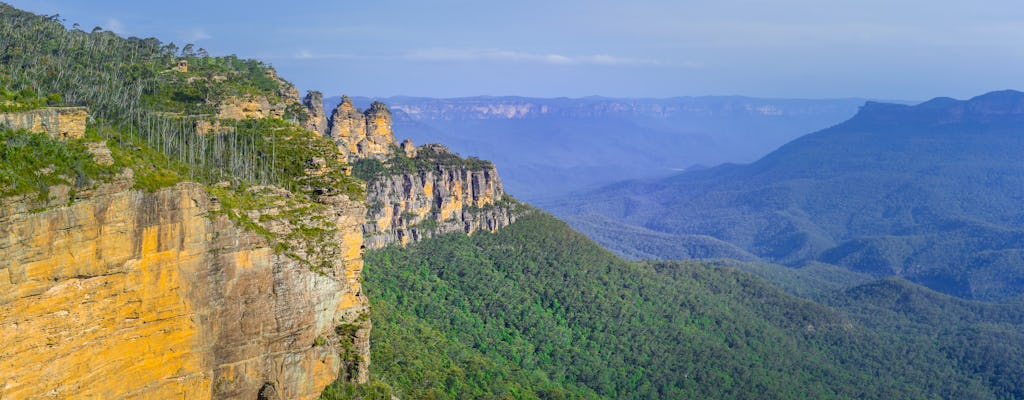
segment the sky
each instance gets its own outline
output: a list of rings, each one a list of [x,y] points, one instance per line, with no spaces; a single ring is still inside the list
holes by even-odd
[[[515,95],[537,97],[658,97],[716,95],[799,98],[859,97],[881,99],[922,100],[939,96],[967,98],[997,89],[1024,89],[1024,9],[1015,0],[954,1],[882,0],[728,0],[706,1],[676,0],[519,0],[515,1],[437,0],[426,1],[360,0],[242,1],[208,0],[141,1],[133,0],[0,0],[22,9],[46,15],[60,14],[68,26],[76,22],[86,31],[98,26],[126,36],[153,37],[182,46],[189,42],[213,55],[234,55],[266,61],[302,90],[320,90],[327,96],[343,94],[376,97],[399,95],[443,97]]]

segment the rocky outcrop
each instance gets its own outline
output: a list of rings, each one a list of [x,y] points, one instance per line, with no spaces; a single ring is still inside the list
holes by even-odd
[[[0,338],[0,398],[125,398],[254,399],[261,395],[276,399],[312,399],[341,372],[350,380],[365,381],[367,376],[369,324],[366,301],[360,289],[363,205],[342,196],[322,200],[318,213],[306,215],[334,227],[331,251],[315,253],[299,243],[271,244],[265,236],[243,228],[226,217],[219,200],[200,185],[185,183],[153,193],[130,190],[131,181],[106,185],[69,204],[68,199],[51,199],[51,207],[37,212],[38,205],[28,198],[4,199],[0,208]],[[250,211],[270,216],[256,219],[263,229],[285,238],[295,227],[275,216],[292,210],[285,200],[268,209]],[[329,254],[330,259],[312,261],[320,268],[316,272],[300,260],[316,254]]]
[[[376,102],[364,113],[356,108],[348,96],[343,96],[342,101],[333,111],[329,123],[330,136],[338,146],[339,150],[350,159],[368,158],[383,159],[388,157],[395,142],[391,126],[392,120],[390,112],[383,103]]]
[[[271,117],[275,117],[280,118],[284,116],[286,105],[283,103],[271,104],[266,96],[256,96],[234,97],[230,97],[220,102],[217,106],[217,118],[224,119],[255,119]]]
[[[270,96],[261,95],[231,96],[221,100],[216,105],[217,112],[216,117],[222,119],[244,119],[273,117],[282,118],[291,107],[301,107],[299,93],[295,86],[279,77],[274,69],[267,69],[266,76],[278,84]]]
[[[285,106],[299,105],[300,103],[299,91],[293,84],[279,77],[276,70],[272,68],[269,68],[266,73],[268,77],[274,80],[277,84],[276,95],[281,99]]]
[[[409,139],[406,139],[401,143],[400,148],[407,158],[417,158],[417,148],[413,142]]]
[[[0,113],[0,124],[16,129],[24,129],[35,132],[44,132],[55,139],[69,139],[80,138],[84,136],[88,112],[87,107],[53,107],[22,112]]]
[[[505,194],[496,169],[492,163],[475,159],[462,159],[442,145],[430,144],[418,148],[408,139],[397,145],[393,135],[391,113],[383,103],[374,102],[366,112],[360,112],[346,95],[335,109],[330,119],[330,135],[351,164],[356,164],[357,175],[367,181],[367,221],[363,226],[367,248],[375,249],[394,244],[402,245],[445,233],[460,232],[471,234],[481,230],[493,232],[514,222],[520,210],[519,203]]]
[[[303,104],[306,108],[309,117],[305,124],[305,128],[312,131],[320,134],[326,136],[330,134],[327,117],[324,109],[322,93],[317,91],[309,91],[303,100]]]
[[[196,134],[201,135],[208,135],[212,134],[214,135],[232,133],[236,131],[235,126],[223,124],[220,120],[216,119],[209,120],[200,118],[195,120],[193,124]]]
[[[505,193],[495,167],[490,162],[451,162],[460,159],[441,145],[426,145],[418,150],[418,157],[430,157],[426,160],[417,160],[426,168],[419,168],[414,172],[386,175],[370,180],[367,191],[368,207],[367,221],[363,229],[366,236],[366,246],[371,249],[384,247],[393,244],[406,244],[444,233],[461,232],[472,234],[478,231],[493,232],[514,222],[517,218],[519,205]]]

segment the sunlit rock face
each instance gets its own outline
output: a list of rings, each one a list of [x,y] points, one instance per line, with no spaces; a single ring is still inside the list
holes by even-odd
[[[96,190],[90,197],[39,211],[30,199],[6,198],[0,211],[0,338],[0,398],[122,398],[255,399],[261,391],[285,399],[313,399],[341,373],[354,382],[367,380],[369,325],[366,300],[360,289],[362,231],[365,208],[352,200],[336,199],[324,213],[337,225],[338,256],[325,271],[315,272],[291,258],[276,253],[263,237],[240,227],[218,212],[220,203],[197,184],[186,183],[152,193],[128,189],[130,184],[115,183]]]
[[[384,159],[391,154],[391,147],[396,144],[393,136],[391,113],[383,103],[374,103],[364,113],[354,106],[348,96],[344,96],[341,103],[336,107],[332,113],[329,124],[329,134],[338,146],[339,150],[350,159],[367,158]]]

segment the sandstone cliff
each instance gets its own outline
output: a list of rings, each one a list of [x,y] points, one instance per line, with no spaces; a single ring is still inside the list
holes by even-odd
[[[285,112],[286,107],[284,103],[271,103],[266,96],[257,96],[231,97],[220,102],[217,106],[217,118],[224,119],[242,119],[276,117],[283,117]]]
[[[460,232],[471,234],[481,230],[493,232],[514,222],[521,209],[519,203],[505,194],[496,169],[492,163],[475,159],[462,159],[442,145],[430,144],[417,148],[408,138],[399,145],[394,138],[391,113],[383,103],[375,102],[364,112],[355,107],[348,96],[344,96],[328,120],[329,134],[352,165],[354,174],[367,182],[367,221],[363,226],[367,248],[375,249],[394,244],[402,245],[445,233]],[[310,116],[317,115],[317,108],[323,102],[318,93],[309,93],[305,103]],[[314,130],[315,122],[309,125]]]
[[[520,210],[519,204],[505,193],[494,164],[484,161],[460,158],[441,145],[426,145],[412,151],[411,141],[404,145],[405,152],[395,152],[393,158],[387,161],[387,169],[369,177],[367,193],[368,208],[367,221],[363,228],[367,248],[379,248],[393,244],[406,244],[444,233],[461,232],[472,234],[478,231],[495,231],[514,222]]]
[[[303,104],[308,112],[308,118],[305,124],[306,129],[310,130],[325,136],[330,134],[327,117],[324,109],[322,93],[317,91],[310,91],[303,100]]]
[[[364,205],[343,195],[321,198],[315,203],[295,200],[289,192],[267,186],[247,190],[267,203],[246,209],[225,207],[235,191],[185,183],[153,193],[133,190],[130,170],[119,179],[88,191],[53,190],[46,205],[30,196],[3,199],[0,208],[0,338],[0,398],[92,398],[285,399],[313,399],[337,376],[358,382],[367,380],[370,326],[366,300],[360,289]],[[310,241],[308,231],[321,232],[319,241]],[[242,228],[237,221],[246,221],[253,226]]]
[[[300,107],[299,91],[291,83],[279,78],[275,70],[269,68],[265,74],[276,83],[276,88],[271,92],[265,95],[231,96],[216,102],[217,118],[224,119],[242,119],[275,117],[282,118],[291,107]]]
[[[62,139],[80,138],[84,136],[88,111],[86,107],[51,107],[22,112],[0,113],[0,125],[5,125],[15,129],[24,129],[36,132],[44,132],[53,138]]]
[[[392,122],[391,113],[383,103],[376,102],[364,113],[355,107],[348,96],[343,96],[342,101],[334,110],[329,121],[329,134],[338,146],[338,149],[350,159],[368,158],[383,159],[390,155],[391,147],[395,142],[391,126]]]

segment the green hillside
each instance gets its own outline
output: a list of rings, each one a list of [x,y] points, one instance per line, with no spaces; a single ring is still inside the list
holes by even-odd
[[[404,248],[392,247],[366,254],[365,286],[373,308],[373,375],[402,398],[772,398],[787,399],[810,398],[1024,398],[1024,385],[1006,372],[1022,360],[1016,340],[1023,313],[1018,308],[962,301],[904,282],[882,281],[827,295],[821,304],[789,295],[754,276],[736,269],[689,262],[636,263],[623,261],[550,216],[536,210],[496,234],[448,235]],[[957,310],[956,322],[946,321],[950,314],[906,309],[907,304],[885,299],[926,298],[913,303],[941,310]],[[989,362],[982,355],[997,350],[1008,350]],[[927,326],[939,327],[950,334],[934,334]]]
[[[297,123],[309,116],[297,101],[283,98],[293,87],[262,62],[230,56],[213,57],[191,45],[180,47],[151,38],[123,37],[98,28],[88,32],[63,26],[58,16],[40,16],[0,4],[0,111],[20,112],[47,106],[88,106],[89,121],[84,138],[63,142],[42,135],[28,134],[5,128],[0,133],[0,195],[37,194],[42,206],[52,185],[70,185],[73,190],[87,190],[117,177],[116,173],[130,167],[133,186],[150,191],[185,181],[203,182],[222,201],[224,214],[270,238],[269,232],[261,231],[242,211],[281,200],[259,188],[269,184],[288,189],[294,197],[287,201],[299,209],[316,210],[315,196],[345,194],[356,199],[364,195],[358,179],[346,175],[334,144],[328,139],[308,132]],[[217,106],[225,101],[255,96],[286,107],[279,117],[240,120],[216,118]],[[98,166],[85,149],[86,142],[109,148],[114,165]],[[323,159],[323,174],[307,174],[311,159]],[[204,134],[198,127],[204,123],[218,126],[218,134]],[[318,241],[331,232],[307,230]],[[180,61],[188,64],[187,70],[178,69]]]

